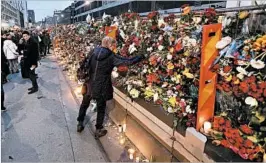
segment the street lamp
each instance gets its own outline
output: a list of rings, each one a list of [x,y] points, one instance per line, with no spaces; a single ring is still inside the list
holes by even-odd
[[[63,13],[62,15],[61,13],[61,17],[64,17]]]
[[[89,5],[90,3],[90,1],[88,0],[85,2],[85,5]]]

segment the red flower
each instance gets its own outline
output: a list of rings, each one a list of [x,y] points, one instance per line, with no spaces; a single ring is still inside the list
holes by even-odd
[[[264,97],[266,97],[266,89],[264,89],[263,94]]]
[[[244,146],[247,148],[252,148],[254,145],[252,141],[248,139],[247,138],[244,142]]]
[[[157,29],[157,25],[153,25],[151,28],[152,30],[156,30]]]
[[[212,71],[213,71],[217,72],[220,68],[220,66],[221,65],[217,64],[212,67]]]
[[[239,88],[243,93],[247,93],[249,90],[248,84],[245,82],[241,82]]]
[[[227,140],[221,140],[221,145],[222,145],[227,148],[228,148],[230,144],[229,144]]]
[[[118,69],[119,72],[127,72],[128,71],[128,67],[126,66],[119,66]]]
[[[222,116],[219,120],[219,124],[222,125],[225,123],[224,117],[223,119]]]
[[[250,87],[253,92],[256,92],[257,91],[257,87],[255,83],[250,83]]]
[[[150,19],[152,19],[159,14],[158,13],[157,11],[152,11],[154,12],[149,13],[147,17]]]
[[[225,124],[226,128],[231,128],[231,122],[232,121],[226,120]]]
[[[228,73],[232,68],[229,66],[225,66],[223,69],[224,73]]]
[[[153,73],[148,75],[147,76],[147,82],[150,83],[159,83],[159,76],[158,78],[157,74]]]
[[[237,137],[239,138],[236,138],[236,142],[240,144],[242,144],[244,141],[245,140],[241,137]]]
[[[266,82],[264,81],[260,82],[259,81],[258,85],[261,89],[265,89],[266,87]]]
[[[154,55],[150,57],[149,60],[150,64],[154,66],[155,66],[159,63],[157,61],[158,57],[155,55]]]

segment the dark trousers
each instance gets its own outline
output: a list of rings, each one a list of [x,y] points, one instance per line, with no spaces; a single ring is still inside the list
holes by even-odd
[[[47,47],[47,54],[50,54],[50,51],[51,45],[50,43]]]
[[[35,89],[38,89],[38,86],[36,78],[35,69],[31,70],[29,70],[29,77],[32,83],[32,87]]]
[[[83,98],[79,111],[79,115],[78,116],[77,121],[82,122],[83,122],[86,115],[86,112],[90,104],[91,98],[91,96],[89,95],[84,95]]]
[[[5,108],[4,107],[4,96],[5,98],[2,82],[1,85],[1,109]]]
[[[97,104],[97,114],[96,125],[96,129],[101,129],[103,128],[103,124],[105,116],[106,105],[106,101],[102,96],[101,98],[97,98],[96,100]],[[86,114],[86,112],[90,104],[91,98],[91,96],[89,95],[84,95],[83,98],[81,106],[80,105],[79,115],[77,119],[79,122],[83,122]]]
[[[43,52],[45,53],[42,55],[46,56],[48,51],[48,46],[44,45],[43,49],[44,48]]]

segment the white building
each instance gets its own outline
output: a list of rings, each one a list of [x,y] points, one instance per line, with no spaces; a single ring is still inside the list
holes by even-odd
[[[27,1],[25,0],[6,0],[1,2],[1,18],[2,22],[8,23],[11,27],[12,26],[14,25],[23,26],[21,23],[24,23],[24,28],[25,26],[26,28],[28,23],[27,12]],[[23,15],[22,18],[20,13],[20,11]],[[24,20],[24,21],[20,19],[23,18]]]

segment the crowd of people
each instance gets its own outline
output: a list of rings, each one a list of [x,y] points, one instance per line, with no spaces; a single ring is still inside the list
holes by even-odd
[[[38,77],[35,71],[38,65],[38,61],[42,58],[46,56],[50,51],[51,39],[48,30],[44,30],[40,31],[36,30],[30,31],[24,31],[17,29],[16,30],[2,31],[1,34],[1,79],[2,77],[1,86],[1,99],[2,101],[1,106],[1,110],[4,111],[7,109],[4,106],[4,95],[3,84],[7,83],[9,74],[19,73],[19,66],[20,68],[21,74],[23,78],[29,78],[32,83],[32,88],[27,89],[29,90],[28,94],[32,94],[38,91],[37,77]]]

